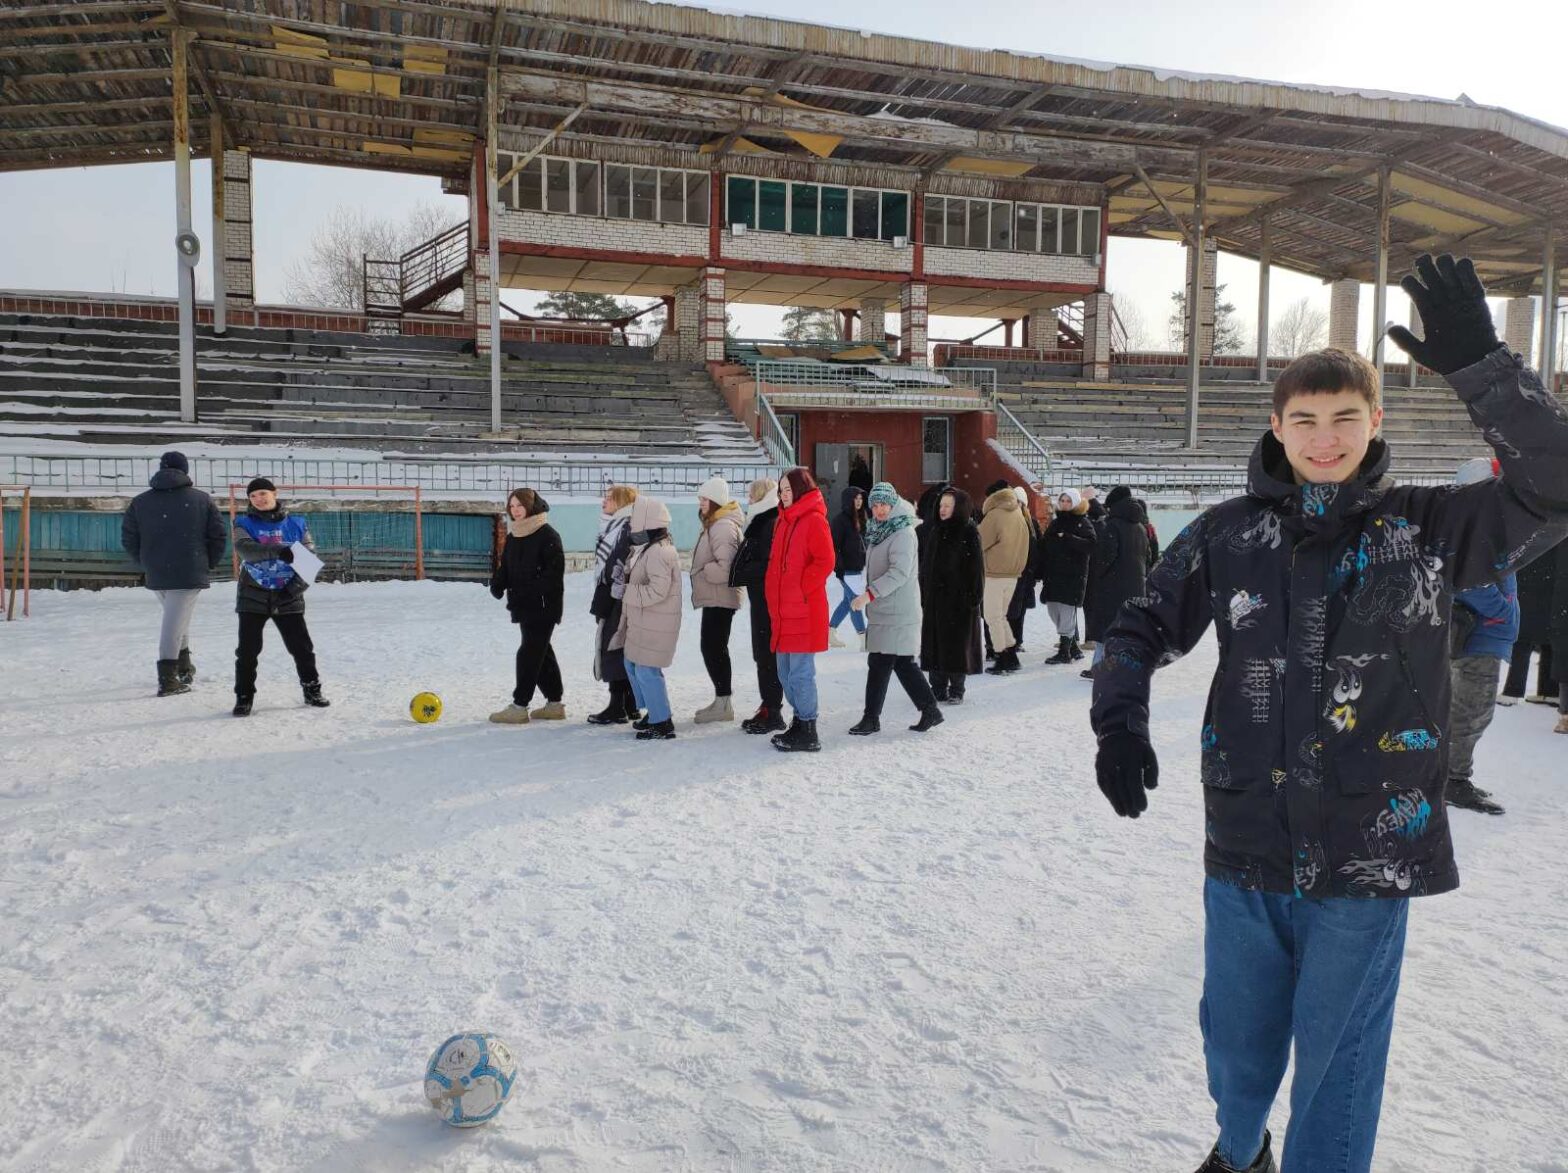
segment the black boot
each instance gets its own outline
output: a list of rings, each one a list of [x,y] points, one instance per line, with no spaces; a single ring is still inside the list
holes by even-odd
[[[185,694],[191,691],[189,685],[177,678],[177,660],[158,660],[157,666],[158,690],[156,696],[161,697]]]
[[[920,719],[917,723],[909,727],[911,731],[923,733],[940,724],[946,719],[936,704],[927,708],[922,710]]]
[[[322,686],[319,681],[302,684],[303,699],[306,705],[311,707],[322,708],[330,707],[331,702],[322,696]]]
[[[880,732],[880,723],[878,718],[867,714],[862,717],[860,721],[848,730],[849,734],[860,736],[875,734]]]
[[[614,725],[625,724],[633,718],[627,714],[628,707],[620,695],[612,694],[609,702],[605,709],[590,715],[587,719],[588,723],[595,725]]]
[[[768,706],[762,705],[754,715],[741,723],[741,727],[747,734],[758,735],[783,731],[786,727],[781,714],[775,710],[770,710]]]
[[[1271,1151],[1271,1139],[1269,1133],[1265,1132],[1262,1150],[1251,1164],[1243,1168],[1236,1168],[1221,1160],[1218,1154],[1217,1145],[1196,1173],[1279,1173]]]
[[[180,651],[177,661],[177,677],[181,683],[188,685],[194,683],[195,669],[189,648],[185,648]]]
[[[1021,668],[1016,649],[1009,649],[999,655],[995,665],[986,671],[993,674],[1010,674],[1017,671]]]
[[[647,723],[646,727],[636,733],[636,740],[652,740],[675,739],[676,735],[672,718],[656,723]]]
[[[1070,641],[1069,652],[1071,660],[1076,661],[1084,659],[1084,653],[1080,647],[1076,637]]]
[[[782,748],[786,742],[793,740],[797,733],[801,724],[800,718],[792,718],[787,728],[782,733],[778,733],[769,740],[776,747]]]
[[[1059,637],[1058,651],[1044,662],[1049,665],[1067,664],[1072,662],[1072,637]]]
[[[944,702],[950,705],[960,705],[964,702],[966,685],[963,676],[957,676],[950,679],[948,692]]]
[[[635,731],[639,733],[649,728],[651,724],[646,714],[639,713],[631,722],[631,728]]]
[[[236,717],[246,717],[252,714],[253,695],[245,694],[237,694],[236,701],[231,714]]]
[[[1458,778],[1450,778],[1445,789],[1446,806],[1492,815],[1501,815],[1505,813],[1505,808],[1490,797],[1488,793],[1477,788],[1470,779]]]
[[[773,745],[782,752],[816,752],[820,749],[815,720],[803,720],[797,719],[790,730],[773,738]]]

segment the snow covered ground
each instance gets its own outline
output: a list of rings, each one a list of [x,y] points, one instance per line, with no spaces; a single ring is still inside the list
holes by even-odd
[[[481,586],[425,583],[317,587],[310,612],[331,710],[303,709],[278,638],[269,632],[255,717],[228,717],[233,620],[228,589],[212,590],[195,616],[196,693],[153,699],[157,604],[141,589],[33,596],[34,618],[0,627],[0,1148],[3,1170],[1055,1170],[1074,1173],[1191,1170],[1213,1139],[1198,1036],[1201,803],[1196,777],[1197,718],[1214,656],[1210,643],[1157,678],[1157,733],[1165,780],[1142,821],[1117,821],[1093,784],[1086,681],[1040,664],[1045,623],[1036,612],[1024,674],[972,681],[969,702],[926,738],[904,731],[912,713],[895,686],[879,738],[851,740],[865,665],[848,649],[821,658],[824,752],[788,757],[730,727],[692,729],[689,714],[710,697],[690,622],[672,676],[680,740],[653,744],[581,723],[603,696],[590,677],[586,578],[571,577],[561,650],[571,722],[504,729],[483,719],[508,696],[516,631]],[[1415,905],[1377,1169],[1382,1171],[1563,1171],[1561,1112],[1567,1098],[1568,776],[1548,709],[1504,709],[1480,751],[1481,777],[1510,808],[1504,819],[1457,816],[1462,890]],[[422,1103],[422,1066],[435,1043],[463,1027],[499,1032],[521,1059],[518,1089],[497,1124],[468,1134],[444,1127]],[[420,728],[405,717],[408,697],[427,687],[446,698],[442,723]],[[734,636],[739,701],[756,699],[742,621]]]

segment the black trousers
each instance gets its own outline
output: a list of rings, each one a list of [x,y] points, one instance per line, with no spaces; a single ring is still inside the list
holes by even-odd
[[[1007,619],[1014,638],[1015,647],[1023,645],[1023,637],[1025,620],[1030,608],[1022,602],[1016,600],[1007,611]]]
[[[1535,645],[1520,642],[1515,644],[1503,689],[1503,695],[1517,698],[1525,695],[1528,673],[1532,653],[1538,649]],[[1550,644],[1539,645],[1540,658],[1538,668],[1535,696],[1551,696],[1556,691],[1554,687],[1552,649]]]
[[[516,679],[513,696],[513,703],[525,707],[532,701],[536,688],[543,694],[547,702],[557,702],[563,699],[564,689],[561,674],[550,642],[554,628],[553,624],[536,625],[520,624],[521,634],[520,646],[516,654]]]
[[[931,690],[938,696],[963,697],[965,693],[966,673],[947,673],[930,670],[927,674]]]
[[[702,658],[718,697],[729,697],[732,692],[732,666],[728,648],[735,611],[724,607],[710,606],[701,609],[701,626],[700,643]]]
[[[778,674],[776,657],[771,647],[771,620],[764,600],[759,597],[753,597],[749,609],[753,657],[756,664],[758,685],[761,702],[772,713],[781,712],[783,705],[783,688]],[[761,592],[752,592],[755,596]]]
[[[884,653],[869,653],[868,658],[868,671],[865,689],[865,715],[875,718],[881,715],[891,677],[896,674],[901,685],[911,701],[919,710],[924,711],[937,703],[931,686],[921,672],[913,655],[898,656]]]
[[[240,696],[255,695],[257,664],[263,645],[265,627],[270,618],[281,634],[285,647],[294,659],[299,681],[303,686],[319,683],[313,645],[303,613],[269,615],[243,612],[239,614],[239,638],[236,654],[235,693]]]

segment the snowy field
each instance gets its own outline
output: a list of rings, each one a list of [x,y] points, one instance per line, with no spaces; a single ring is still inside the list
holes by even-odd
[[[654,744],[582,723],[604,696],[589,674],[588,580],[572,575],[560,636],[571,722],[510,729],[484,721],[509,695],[516,630],[481,585],[419,583],[316,587],[309,611],[331,710],[303,709],[276,631],[269,630],[255,717],[229,717],[234,620],[229,589],[213,589],[195,616],[196,693],[153,698],[157,605],[140,589],[33,596],[34,618],[0,628],[0,1170],[46,1170],[931,1170],[1188,1173],[1213,1141],[1199,1042],[1201,796],[1196,780],[1197,721],[1214,657],[1210,642],[1156,679],[1156,732],[1165,781],[1138,823],[1117,821],[1093,785],[1086,680],[1042,665],[1046,621],[1033,613],[1025,673],[971,681],[968,703],[924,739],[904,731],[913,714],[895,684],[880,737],[853,740],[865,663],[849,649],[821,657],[824,752],[786,756],[731,726],[692,730],[690,713],[710,698],[690,614],[672,681],[680,740]],[[1504,819],[1456,814],[1463,888],[1415,905],[1376,1169],[1409,1173],[1568,1171],[1560,1143],[1568,1091],[1568,739],[1552,736],[1548,709],[1504,709],[1480,750],[1479,778],[1510,808]],[[498,1032],[521,1060],[518,1087],[497,1124],[467,1134],[443,1126],[422,1101],[422,1066],[436,1042],[464,1027]],[[407,698],[428,687],[445,697],[443,722],[423,728],[406,719]],[[734,629],[738,708],[756,702],[744,619]]]

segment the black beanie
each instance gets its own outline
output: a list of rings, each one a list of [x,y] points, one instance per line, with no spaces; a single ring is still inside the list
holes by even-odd
[[[182,452],[172,450],[163,454],[160,460],[160,469],[171,469],[188,474],[189,470],[188,460]]]
[[[1108,507],[1116,504],[1120,501],[1131,497],[1132,495],[1130,488],[1124,485],[1118,485],[1111,490],[1105,499],[1105,503]]]
[[[247,496],[259,490],[264,490],[276,492],[276,487],[273,482],[264,477],[257,477],[249,482],[246,491]]]

